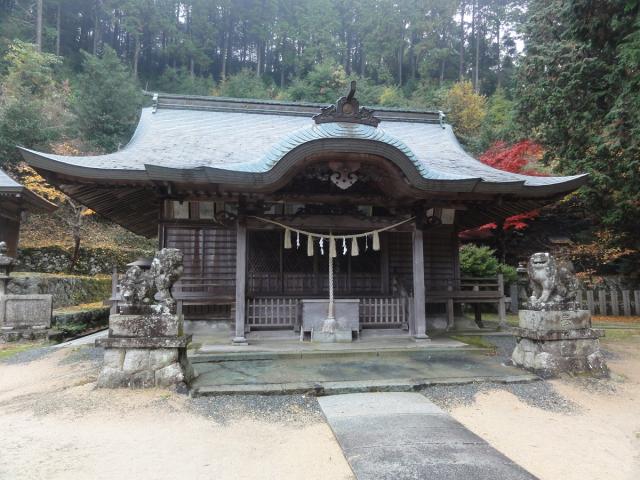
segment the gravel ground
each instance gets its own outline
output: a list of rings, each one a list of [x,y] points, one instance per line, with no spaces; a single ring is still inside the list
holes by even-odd
[[[323,421],[322,414],[315,398],[303,395],[266,396],[251,395],[187,398],[187,405],[194,412],[222,425],[248,415],[258,419],[282,423],[302,423]],[[460,405],[472,405],[477,394],[500,389],[510,392],[527,404],[544,410],[571,414],[578,412],[579,408],[556,392],[551,383],[544,381],[521,384],[474,383],[454,386],[439,385],[426,388],[421,393],[445,410]],[[103,349],[89,345],[72,348],[60,364],[67,365],[78,363],[89,363],[89,368],[97,370],[102,360]],[[616,380],[606,380],[587,377],[568,377],[564,379],[589,392],[616,394]],[[497,347],[496,360],[508,363],[515,344],[515,339],[511,336],[488,334],[482,338]],[[23,351],[3,360],[7,364],[22,364],[40,360],[56,350],[48,346],[42,346]],[[47,414],[56,409],[55,402],[44,402],[33,399],[35,410],[37,414]],[[89,410],[94,407],[92,399],[88,397],[74,406],[78,410]],[[608,352],[609,358],[616,357]],[[164,398],[157,401],[165,403]],[[172,408],[169,404],[163,408]]]
[[[270,396],[256,395],[247,395],[245,396],[229,396],[199,397],[190,399],[189,404],[193,411],[223,425],[243,417],[249,417],[275,423],[286,423],[301,424],[325,421],[316,398],[303,395],[274,395]]]
[[[548,411],[571,414],[580,412],[578,405],[566,399],[556,391],[551,383],[547,381],[539,381],[530,383],[512,384],[476,383],[453,386],[435,386],[424,389],[421,393],[438,405],[446,409],[460,405],[470,405],[474,403],[474,399],[477,394],[500,389],[510,392],[528,405]],[[563,380],[579,388],[592,393],[609,394],[616,394],[618,381],[614,379],[599,379],[586,376],[575,376],[563,375]],[[510,358],[516,342],[514,337],[501,335],[484,335],[483,339],[497,347],[496,358],[500,361],[510,365]],[[605,350],[602,351],[608,359],[614,359],[620,356]]]
[[[25,350],[14,354],[9,357],[0,360],[0,363],[13,364],[22,364],[31,362],[39,360],[54,352],[54,350],[49,346],[44,346],[40,347],[36,347]]]
[[[510,392],[525,403],[534,407],[549,411],[569,414],[579,412],[579,407],[558,394],[554,389],[552,385],[544,381],[538,381],[533,383],[511,384],[477,383],[449,386],[441,385],[429,387],[420,391],[423,395],[445,410],[461,405],[467,406],[473,404],[477,394],[501,389]]]
[[[97,367],[101,366],[104,350],[91,345],[83,345],[71,349],[70,353],[59,363],[64,364],[71,364],[81,362],[90,362]]]

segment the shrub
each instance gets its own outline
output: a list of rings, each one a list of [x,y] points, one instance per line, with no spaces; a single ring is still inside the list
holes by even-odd
[[[151,87],[154,90],[166,93],[172,93],[192,95],[209,95],[216,85],[210,77],[205,77],[192,75],[186,70],[167,67],[162,74]]]
[[[501,263],[494,255],[496,251],[486,246],[478,246],[471,244],[465,244],[460,249],[460,266],[462,274],[477,277],[492,277],[498,274],[503,274],[506,284],[517,280],[517,273],[515,267]]]
[[[380,96],[379,105],[383,106],[394,107],[407,107],[409,103],[401,89],[395,86],[389,86],[385,87]]]
[[[237,74],[230,76],[220,83],[217,89],[214,90],[214,94],[220,96],[234,98],[269,99],[272,98],[272,89],[269,89],[262,79],[249,69],[244,69]]]
[[[330,62],[326,62],[315,66],[304,79],[296,79],[286,91],[283,96],[288,99],[298,101],[303,101],[327,103],[334,103],[337,99],[346,94],[347,88],[347,77],[343,67]]]

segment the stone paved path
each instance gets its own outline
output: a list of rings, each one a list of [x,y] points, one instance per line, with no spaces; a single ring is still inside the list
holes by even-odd
[[[358,480],[416,480],[432,479],[445,480],[454,479],[477,480],[530,480],[536,478],[507,458],[423,396],[416,393],[358,393],[323,397],[317,399],[346,457]]]

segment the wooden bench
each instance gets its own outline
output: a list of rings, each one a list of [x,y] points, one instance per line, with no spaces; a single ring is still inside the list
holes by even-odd
[[[438,290],[428,290],[426,296],[427,303],[445,303],[447,314],[447,328],[450,329],[454,326],[454,306],[456,303],[461,304],[472,304],[474,308],[475,320],[478,326],[482,327],[482,319],[481,315],[480,304],[497,304],[499,321],[500,326],[506,325],[506,299],[504,293],[504,279],[502,274],[494,278],[478,277],[462,277],[459,289],[455,289],[453,285],[448,285],[446,289]]]

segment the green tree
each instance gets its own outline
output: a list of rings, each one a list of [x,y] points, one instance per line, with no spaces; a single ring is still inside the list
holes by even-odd
[[[568,174],[590,173],[590,184],[581,191],[581,197],[595,224],[629,233],[627,237],[640,245],[640,205],[639,132],[640,114],[638,97],[640,54],[640,2],[636,0],[591,2],[587,0],[531,1],[525,30],[526,56],[519,70],[518,99],[518,120],[546,150],[545,161],[557,171]]]
[[[20,157],[16,145],[32,148],[44,148],[62,135],[68,115],[66,107],[68,92],[66,86],[57,83],[54,76],[54,67],[60,63],[61,59],[53,55],[39,52],[35,45],[17,41],[10,46],[4,59],[7,73],[0,83],[0,164],[9,167],[19,163]]]
[[[487,114],[481,128],[481,140],[483,149],[488,148],[497,141],[511,142],[517,139],[518,134],[515,116],[515,107],[514,102],[507,97],[504,89],[498,88],[488,100]]]
[[[487,113],[487,102],[486,97],[475,92],[473,85],[469,80],[455,83],[447,93],[444,99],[444,109],[448,116],[448,120],[454,127],[456,132],[464,142],[469,143],[479,136],[485,118]]]
[[[407,107],[409,103],[407,99],[404,95],[401,89],[395,86],[389,86],[384,88],[379,98],[379,105],[383,106],[392,107]]]
[[[152,90],[167,93],[177,93],[193,95],[210,95],[216,85],[210,77],[206,77],[191,75],[185,68],[176,69],[168,66],[162,74],[151,82],[149,88]]]
[[[273,88],[268,88],[261,78],[257,76],[255,72],[245,69],[234,75],[230,76],[223,80],[214,92],[217,95],[225,97],[240,98],[268,99],[273,97]]]
[[[101,57],[97,57],[83,52],[83,71],[78,77],[74,108],[77,115],[80,128],[87,141],[106,150],[114,150],[129,137],[136,120],[142,99],[139,87],[129,71],[121,62],[113,49],[106,47]]]
[[[293,100],[302,100],[328,103],[332,103],[345,94],[347,86],[347,77],[343,67],[332,62],[325,62],[314,66],[304,79],[296,79],[283,95],[286,98]]]

